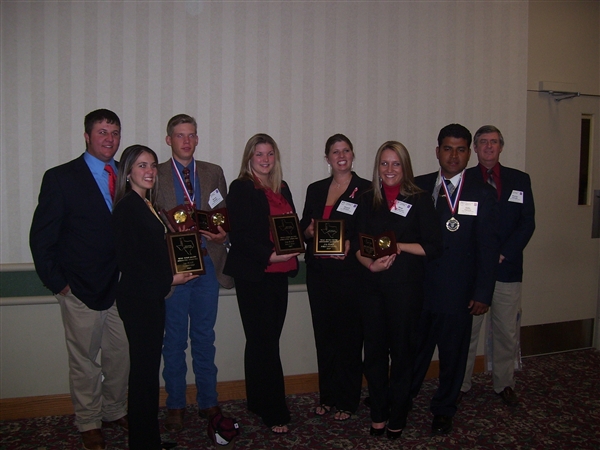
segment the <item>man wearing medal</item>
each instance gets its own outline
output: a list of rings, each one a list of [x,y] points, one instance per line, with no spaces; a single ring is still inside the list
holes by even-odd
[[[486,354],[492,362],[493,388],[507,406],[515,406],[519,400],[514,392],[515,382],[514,378],[515,362],[519,363],[519,334],[521,303],[521,286],[523,271],[523,252],[535,229],[535,210],[529,174],[503,166],[498,161],[504,145],[504,139],[499,129],[491,125],[484,125],[476,132],[474,138],[474,149],[479,162],[477,166],[468,170],[467,174],[491,185],[496,191],[498,201],[499,219],[498,231],[500,239],[500,254],[494,294],[486,327],[491,326],[492,332],[491,350],[486,347]],[[459,400],[471,387],[471,380],[483,316],[474,318],[468,362]]]
[[[220,412],[216,393],[217,369],[215,365],[214,326],[216,322],[219,287],[233,288],[233,280],[222,273],[227,253],[225,245],[228,234],[219,225],[217,234],[202,230],[202,252],[206,273],[184,285],[176,286],[166,301],[166,316],[163,349],[164,366],[163,375],[168,396],[166,401],[168,413],[164,428],[171,432],[182,431],[186,406],[187,370],[185,351],[187,347],[189,334],[197,394],[196,398],[200,417],[209,419]],[[170,119],[167,126],[166,142],[172,149],[172,158],[158,166],[158,175],[160,182],[158,190],[158,203],[160,207],[168,210],[182,204],[191,212],[225,207],[226,183],[221,167],[207,162],[194,160],[194,154],[198,141],[196,120],[189,115],[179,114]]]
[[[499,255],[495,226],[497,213],[493,189],[474,177],[464,176],[470,155],[471,134],[463,125],[451,124],[441,129],[435,154],[440,164],[439,171],[417,177],[414,183],[431,194],[437,210],[444,241],[443,257],[427,262],[424,287],[425,299],[416,334],[416,358],[413,385],[411,391],[413,398],[417,396],[437,345],[440,367],[439,386],[430,404],[430,409],[433,414],[432,430],[433,434],[448,434],[452,429],[452,419],[456,412],[456,402],[464,376],[469,347],[473,315],[483,314],[488,311],[494,289],[496,270]]]

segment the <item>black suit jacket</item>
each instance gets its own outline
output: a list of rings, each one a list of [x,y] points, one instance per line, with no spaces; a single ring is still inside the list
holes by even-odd
[[[173,278],[165,235],[164,224],[150,211],[143,198],[131,190],[115,205],[112,219],[115,235],[117,262],[121,275],[118,285],[117,294],[119,305],[130,298],[145,299],[164,299],[170,291]]]
[[[535,210],[530,177],[526,173],[500,165],[501,196],[498,202],[498,221],[497,230],[499,238],[500,252],[505,258],[497,270],[497,280],[503,282],[521,282],[523,271],[523,252],[535,229]],[[482,174],[480,165],[467,170],[467,174],[483,182],[485,181]],[[523,193],[523,203],[508,201],[514,191],[519,191]]]
[[[56,294],[69,285],[73,294],[91,309],[104,311],[113,305],[118,277],[113,234],[111,223],[111,213],[93,176],[82,155],[78,158],[67,163],[48,170],[44,175],[39,196],[39,202],[34,214],[30,232],[30,246],[37,273],[44,285]]]
[[[446,222],[451,216],[451,212],[446,202],[443,203],[443,212],[438,214],[439,224],[442,230],[444,245],[443,256],[427,263],[425,279],[425,299],[424,308],[437,312],[450,313],[468,312],[467,307],[470,299],[490,305],[493,294],[499,257],[497,239],[494,228],[497,214],[493,188],[479,181],[474,177],[463,173],[463,185],[460,201],[478,202],[477,215],[454,215],[460,224],[459,230],[452,232],[446,228]],[[433,195],[438,172],[417,177],[415,181],[418,186]]]
[[[342,201],[358,204],[359,197],[371,187],[371,182],[361,178],[352,172],[352,178],[347,188],[334,205],[330,217],[331,220],[338,220],[343,219],[345,225],[346,239],[351,239],[355,230],[356,209],[353,216],[336,210]],[[302,218],[300,222],[302,233],[310,224],[312,219],[322,219],[332,177],[327,178],[313,183],[308,186]],[[342,261],[333,259],[316,259],[313,254],[313,238],[305,240],[307,245],[305,259],[307,265],[317,265],[324,262],[352,265],[352,257],[346,258]]]
[[[231,229],[229,233],[231,246],[223,272],[228,275],[250,281],[259,281],[263,278],[271,255],[274,250],[274,245],[270,237],[270,224],[269,219],[270,209],[265,192],[261,189],[256,189],[252,180],[244,179],[236,179],[231,183],[227,199],[228,211]],[[292,196],[287,184],[283,182],[281,192],[295,212]],[[295,276],[298,271],[294,271],[290,276]]]
[[[359,232],[375,236],[391,231],[394,233],[397,242],[421,244],[425,252],[425,257],[403,252],[397,255],[391,267],[387,270],[375,273],[366,272],[367,276],[372,280],[391,283],[422,283],[425,262],[439,257],[442,253],[443,244],[437,216],[429,193],[425,192],[416,193],[408,197],[398,194],[396,199],[412,205],[408,213],[405,217],[392,212],[388,208],[384,190],[381,191],[384,203],[377,208],[373,207],[374,193],[371,189],[360,198],[360,203],[357,214],[357,228]],[[358,239],[354,238],[352,252],[360,250]]]

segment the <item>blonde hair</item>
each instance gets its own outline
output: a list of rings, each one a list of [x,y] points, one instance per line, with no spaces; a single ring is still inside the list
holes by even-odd
[[[275,159],[274,167],[273,167],[268,176],[268,182],[267,187],[278,194],[281,190],[281,186],[283,177],[280,160],[280,153],[277,145],[273,138],[266,134],[262,133],[258,133],[249,139],[245,147],[238,179],[247,179],[251,180],[256,184],[257,181],[251,167],[251,160],[256,150],[257,145],[262,144],[268,144],[273,148]],[[262,187],[261,183],[258,187]]]
[[[381,192],[381,180],[379,174],[379,166],[382,153],[386,150],[393,150],[399,158],[402,169],[403,175],[400,192],[403,196],[407,197],[423,191],[415,185],[413,172],[409,153],[405,146],[401,143],[397,141],[387,141],[379,147],[375,157],[372,184],[374,195],[373,207],[377,208],[385,202]]]

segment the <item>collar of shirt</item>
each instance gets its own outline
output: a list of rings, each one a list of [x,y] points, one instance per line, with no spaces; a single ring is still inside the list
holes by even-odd
[[[449,180],[453,185],[453,186],[457,187],[460,182],[462,176],[464,172],[464,170],[450,179]],[[436,181],[436,187],[440,185],[442,181],[442,179],[446,179],[442,176],[441,169],[438,173],[438,177]]]
[[[492,172],[496,182],[500,179],[500,164],[498,161],[492,168]],[[479,167],[481,171],[484,181],[487,181],[488,176],[487,175],[488,169],[484,166],[480,164],[479,163]]]
[[[86,151],[84,154],[84,159],[94,178],[102,194],[109,209],[112,211],[112,198],[111,198],[108,186],[108,172],[104,170],[106,164],[109,164],[113,169],[116,175],[118,172],[115,161],[112,159],[107,163],[103,162]]]

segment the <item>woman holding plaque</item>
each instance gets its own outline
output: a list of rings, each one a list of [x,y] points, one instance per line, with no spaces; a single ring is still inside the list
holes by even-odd
[[[260,416],[266,425],[276,434],[287,433],[290,413],[286,404],[283,374],[279,351],[279,341],[286,314],[288,294],[288,276],[295,276],[298,269],[298,252],[279,254],[275,251],[275,240],[279,238],[271,232],[269,217],[295,213],[291,193],[282,176],[279,150],[274,140],[266,134],[257,134],[248,141],[244,150],[239,177],[231,183],[227,199],[230,224],[230,238],[231,246],[223,273],[234,277],[239,308],[246,338],[244,361],[247,402],[248,409]]]
[[[113,214],[113,225],[115,234],[117,261],[121,275],[118,285],[116,299],[120,317],[123,321],[129,342],[130,366],[128,398],[129,449],[162,449],[158,419],[159,399],[159,375],[165,315],[164,298],[168,295],[172,284],[182,284],[195,277],[189,274],[180,274],[173,276],[165,238],[166,228],[158,216],[154,207],[157,177],[157,156],[150,148],[134,144],[124,150],[119,167]]]
[[[437,216],[430,196],[415,185],[410,157],[406,148],[400,142],[388,141],[379,148],[376,155],[373,173],[372,189],[362,197],[357,212],[357,230],[372,237],[391,233],[396,242],[396,251],[392,254],[374,259],[361,255],[358,240],[353,240],[353,248],[359,261],[364,267],[362,274],[363,282],[369,286],[368,294],[359,301],[364,328],[364,372],[368,383],[371,407],[371,435],[379,436],[385,433],[390,440],[399,438],[405,425],[411,401],[409,394],[412,379],[413,363],[412,335],[421,310],[423,298],[422,285],[425,260],[437,257],[442,253],[442,238]],[[383,238],[382,242],[391,242]]]
[[[362,354],[363,338],[358,305],[360,286],[358,281],[361,268],[353,254],[348,254],[350,246],[349,239],[354,231],[355,214],[359,196],[368,190],[371,184],[368,180],[362,179],[352,171],[354,157],[353,144],[344,134],[335,134],[328,139],[325,145],[325,159],[330,169],[331,176],[308,185],[302,219],[300,223],[307,245],[305,259],[307,266],[306,280],[312,317],[318,364],[320,400],[314,411],[317,416],[323,416],[336,409],[334,419],[340,421],[348,420],[356,411],[359,405],[362,382]],[[342,236],[323,233],[328,229],[336,229],[337,225],[345,228]],[[343,238],[341,242],[332,240],[331,236]],[[338,254],[330,254],[329,250],[338,250]],[[334,221],[328,223],[320,220]]]

